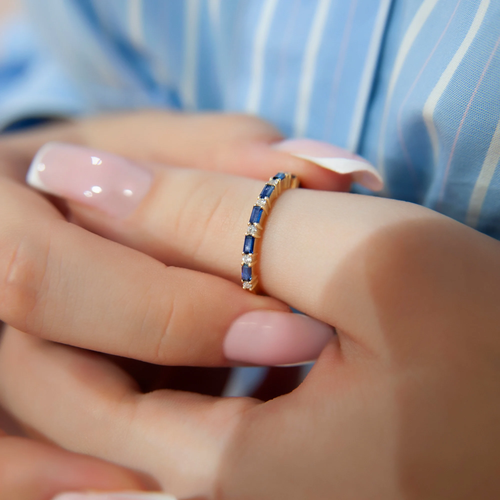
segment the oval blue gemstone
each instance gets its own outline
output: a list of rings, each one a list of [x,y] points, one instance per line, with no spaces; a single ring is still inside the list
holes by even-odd
[[[271,185],[266,185],[260,194],[260,198],[269,198],[272,192],[274,191],[275,187]]]
[[[255,240],[254,237],[250,236],[251,235],[246,235],[245,238],[243,250],[243,253],[253,253],[254,248],[254,244]]]
[[[243,265],[242,268],[242,274],[241,272],[242,280],[245,281],[251,281],[252,277],[252,268],[246,265]]]
[[[263,210],[262,208],[255,206],[254,205],[251,215],[249,223],[258,223],[260,222]]]
[[[285,179],[286,175],[286,174],[279,172],[281,173],[276,174],[273,178],[274,179],[278,179],[282,180]]]

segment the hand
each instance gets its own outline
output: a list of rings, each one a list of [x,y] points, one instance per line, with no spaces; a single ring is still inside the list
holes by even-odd
[[[251,151],[258,151],[259,167],[266,178],[280,169],[291,167],[302,175],[305,185],[315,186],[320,178],[324,188],[343,189],[349,185],[351,178],[320,168],[312,163],[269,148],[269,143],[280,138],[276,131],[262,121],[248,117],[214,116],[178,116],[165,113],[147,113],[131,117],[91,120],[11,137],[0,143],[0,156],[4,177],[0,185],[3,213],[9,215],[0,222],[3,243],[0,261],[3,266],[4,285],[0,290],[0,319],[24,331],[77,346],[124,356],[132,352],[134,357],[152,362],[166,363],[161,351],[169,350],[169,364],[197,364],[201,358],[208,364],[221,363],[220,339],[235,318],[248,310],[268,308],[286,310],[285,306],[269,299],[252,297],[225,281],[201,274],[165,267],[141,254],[111,243],[65,222],[61,214],[44,198],[20,184],[35,149],[50,139],[99,145],[104,135],[111,151],[116,147],[117,139],[130,157],[157,157],[164,161],[195,163],[203,160],[205,165],[246,174],[255,164],[247,161]],[[145,352],[135,348],[135,334],[148,314],[148,326],[160,343],[168,330],[168,344]],[[158,252],[155,232],[138,242],[130,229],[125,243],[166,263]],[[172,330],[189,330],[183,316],[192,303],[198,304],[200,315],[188,315],[193,328],[203,341],[197,343],[198,358],[188,334],[181,343]],[[134,308],[117,311],[119,318],[111,314],[110,304],[122,297],[122,289],[134,290],[128,299]],[[146,143],[151,134],[139,135],[146,129],[169,137],[168,145],[151,153],[153,145]],[[197,266],[184,265],[184,251],[169,254],[168,264],[200,270]],[[67,310],[67,299],[77,302],[85,319],[77,316],[61,314],[62,309]],[[97,289],[78,284],[93,277],[110,286]],[[183,312],[168,319],[174,300],[177,305],[185,304]],[[47,291],[47,296],[35,308],[33,290],[39,298]],[[232,309],[223,306],[225,295],[231,297]],[[114,238],[114,231],[111,227],[102,236]],[[117,332],[116,340],[101,332]],[[212,352],[213,360],[206,359],[206,351]],[[79,214],[74,209],[72,217],[75,222]],[[212,164],[210,158],[225,158]],[[192,153],[202,151],[199,159]],[[138,140],[128,141],[128,134]],[[100,324],[95,330],[88,325]],[[44,318],[42,327],[37,318]],[[95,311],[89,318],[87,310]],[[122,221],[131,228],[130,221]],[[174,355],[173,344],[179,356]],[[214,307],[215,294],[218,306]]]
[[[298,190],[284,193],[270,215],[262,243],[260,277],[266,292],[306,313],[336,327],[338,335],[332,338],[304,383],[292,393],[265,403],[245,398],[220,399],[165,390],[142,395],[128,376],[98,355],[50,343],[13,330],[7,333],[0,355],[0,398],[22,422],[63,446],[151,473],[167,491],[185,497],[200,495],[210,498],[493,498],[498,496],[500,389],[497,297],[500,293],[499,243],[443,216],[412,204],[355,195]],[[160,167],[155,170],[155,186],[125,223],[82,205],[69,204],[78,221],[94,232],[112,232],[117,240],[126,240],[133,234],[139,248],[155,236],[157,257],[166,262],[182,254],[186,267],[195,268],[238,282],[238,256],[250,208],[262,186],[261,182],[188,170]],[[268,326],[259,317],[250,332],[243,321],[233,324],[227,337],[216,337],[225,360],[249,362],[256,353],[248,351]],[[208,225],[199,203],[179,204],[177,199],[208,200],[215,206]],[[185,361],[187,356],[174,347],[165,352],[164,362]],[[200,364],[223,364],[207,349],[195,361]],[[129,351],[143,353],[156,341],[149,335]],[[92,332],[100,329],[99,323],[86,323]],[[193,337],[193,344],[206,341],[201,337]],[[22,385],[23,391],[16,391],[14,381]],[[110,344],[116,334],[109,328]]]
[[[45,141],[54,140],[80,143],[95,142],[102,146],[102,129],[110,143],[129,134],[135,137],[135,150],[123,140],[118,147],[128,147],[128,153],[139,158],[156,157],[178,162],[194,150],[187,140],[186,150],[166,151],[157,148],[151,152],[140,144],[152,135],[144,133],[148,127],[160,126],[162,133],[172,138],[171,144],[178,147],[178,138],[185,134],[184,128],[173,125],[180,122],[204,132],[205,143],[196,138],[197,151],[205,151],[202,157],[208,167],[207,158],[217,157],[220,168],[252,169],[248,154],[242,156],[242,152],[254,151],[261,169],[253,174],[268,176],[270,172],[289,166],[302,173],[306,183],[314,185],[321,179],[322,187],[345,189],[351,181],[314,166],[310,163],[270,149],[266,144],[279,139],[279,134],[260,120],[240,117],[193,117],[188,121],[183,117],[175,117],[175,124],[169,114],[147,113],[143,115],[88,121],[47,127],[21,134],[5,136],[0,140],[0,163],[3,216],[0,222],[2,237],[1,257],[4,268],[2,295],[2,318],[24,326],[31,324],[29,315],[33,297],[29,287],[36,284],[35,268],[38,263],[41,278],[50,289],[60,264],[75,259],[88,264],[82,268],[69,268],[59,285],[66,283],[69,287],[53,288],[52,305],[58,305],[58,297],[68,297],[69,288],[76,289],[90,300],[90,304],[98,305],[93,318],[87,316],[87,320],[98,322],[104,313],[112,309],[108,288],[100,295],[79,285],[87,272],[97,277],[105,267],[110,276],[122,276],[113,287],[118,293],[126,281],[131,279],[139,297],[145,288],[163,284],[161,279],[143,280],[143,287],[137,285],[142,282],[134,268],[153,275],[161,268],[151,260],[135,260],[138,255],[121,249],[64,223],[64,218],[46,199],[24,187],[24,175],[34,153]],[[7,475],[0,482],[0,496],[33,499],[64,490],[85,488],[108,489],[139,489],[139,483],[135,475],[95,459],[81,457],[47,445],[13,437],[6,437],[0,441],[0,468]],[[88,339],[86,335],[78,338],[79,330],[74,330],[72,335],[60,336],[61,340],[104,350],[112,344],[111,352],[123,354],[128,331],[120,331],[119,325],[113,325],[119,335],[114,342],[104,337],[105,345]],[[71,329],[60,309],[51,309],[49,300],[38,309],[42,317],[55,316],[49,334]],[[57,252],[51,269],[50,260],[45,267],[42,256],[50,239],[61,253],[59,262]],[[85,250],[91,246],[99,257],[113,247],[109,260],[98,265]],[[144,356],[138,353],[138,357],[156,360],[163,354],[150,352]],[[154,306],[160,309],[169,301],[161,296]],[[27,288],[17,287],[18,279],[26,279]],[[237,290],[244,302],[255,300]],[[272,301],[257,299],[259,309]],[[227,143],[234,151],[235,157],[225,152]],[[158,331],[160,335],[163,320],[157,315]],[[137,321],[128,327],[130,333],[137,327]],[[18,391],[19,384],[15,379],[12,386]],[[148,312],[148,304],[144,304],[144,313]],[[234,158],[244,158],[240,164]],[[132,313],[141,314],[136,308]],[[46,330],[37,333],[44,336]]]

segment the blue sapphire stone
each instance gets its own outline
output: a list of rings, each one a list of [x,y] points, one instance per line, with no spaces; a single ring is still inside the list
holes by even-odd
[[[252,210],[252,211],[249,223],[258,223],[260,222],[263,211],[263,209],[259,207],[255,206],[254,206]]]
[[[265,186],[260,194],[260,198],[269,198],[274,190],[275,188],[274,186],[270,185],[265,185]]]
[[[253,253],[254,249],[254,246],[255,238],[251,236],[247,235],[245,238],[243,250],[243,253]]]
[[[252,277],[252,268],[246,265],[243,265],[242,267],[242,271],[241,276],[243,281],[251,281]]]
[[[277,174],[272,178],[274,179],[278,179],[282,180],[286,178],[286,174],[281,172]]]

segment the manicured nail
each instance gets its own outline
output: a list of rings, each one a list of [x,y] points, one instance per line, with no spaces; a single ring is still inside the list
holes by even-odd
[[[33,187],[48,193],[75,201],[100,210],[114,217],[123,218],[130,214],[139,204],[151,187],[152,179],[152,174],[148,171],[119,156],[109,153],[63,143],[48,143],[41,148],[33,160],[27,175],[27,183]]]
[[[307,160],[329,170],[342,174],[351,174],[354,181],[373,191],[380,191],[383,187],[383,181],[377,170],[368,162],[362,158],[346,150],[330,144],[318,141],[307,139],[293,139],[283,141],[273,145],[274,149],[287,152],[293,156]]]
[[[176,500],[176,498],[172,496],[160,493],[130,492],[124,492],[122,493],[63,493],[53,498],[52,500]]]
[[[305,363],[316,359],[326,345],[333,337],[333,328],[325,323],[301,314],[286,313],[273,311],[252,311],[241,316],[231,325],[225,338],[223,346],[224,354],[228,360],[246,363],[272,366]]]

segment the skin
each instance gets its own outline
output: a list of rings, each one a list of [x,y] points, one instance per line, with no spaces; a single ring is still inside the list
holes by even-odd
[[[124,285],[137,291],[134,300],[141,301],[144,289],[151,287],[151,279],[164,291],[165,280],[156,276],[165,272],[165,268],[151,259],[91,235],[65,223],[66,207],[58,200],[46,198],[26,187],[24,181],[26,170],[37,150],[47,141],[55,140],[90,145],[128,154],[132,158],[170,163],[197,162],[213,169],[230,170],[236,165],[240,171],[253,168],[253,160],[263,167],[260,175],[268,176],[276,169],[294,168],[313,186],[319,182],[333,189],[347,189],[349,182],[300,160],[293,160],[287,155],[270,150],[266,145],[281,138],[275,129],[261,121],[242,117],[192,116],[187,120],[183,117],[154,112],[61,123],[18,134],[2,136],[0,140],[0,189],[2,193],[2,247],[0,253],[2,271],[1,318],[22,326],[27,332],[37,327],[37,321],[30,322],[29,308],[32,302],[33,283],[48,270],[47,285],[54,302],[65,308],[69,290],[51,285],[52,277],[69,255],[88,261],[83,274],[69,265],[65,279],[72,291],[79,290],[77,284],[88,277],[88,273],[99,276],[106,267],[114,277],[125,276],[125,280],[133,281],[133,287],[122,281],[114,283],[118,294]],[[32,428],[21,429],[0,409],[0,424],[11,436],[0,431],[0,497],[35,500],[52,498],[58,492],[84,490],[127,490],[158,489],[158,483],[148,475],[144,478],[131,471],[94,458],[74,454],[45,443],[37,443],[21,437],[27,434],[48,441]],[[120,365],[133,375],[141,387],[151,390],[162,384],[182,388],[195,387],[202,392],[218,394],[226,376],[207,374],[203,376],[203,384],[199,383],[200,372],[189,373],[185,369],[176,375],[169,369],[160,371],[155,367],[115,358]],[[286,310],[284,305],[272,300],[252,297],[222,280],[215,280],[190,273],[194,288],[208,279],[207,287],[219,286],[219,293],[226,289],[235,305],[233,294],[236,288],[240,302],[219,327],[218,340],[208,339],[205,344],[213,354],[213,360],[199,357],[200,362],[211,365],[221,361],[220,338],[233,317],[252,308],[263,309],[268,304],[279,310]],[[163,136],[169,136],[176,130],[180,139],[190,127],[204,131],[205,142],[197,140],[195,149],[188,143],[177,151],[154,150],[158,137],[151,141],[159,126]],[[118,354],[129,354],[119,347],[130,342],[125,339],[124,317],[115,325],[112,320],[107,331],[116,331],[119,335],[113,342],[119,349],[96,345],[95,340],[79,342],[77,336],[88,337],[83,330],[74,330],[73,343]],[[98,306],[93,319],[96,324],[116,306],[108,295],[93,297],[95,289],[90,285],[84,292],[87,307]],[[67,332],[69,326],[57,310],[42,305],[39,311],[42,316],[48,311],[60,329]],[[50,240],[67,257],[41,262]],[[153,353],[154,348],[148,344],[148,354],[133,353],[133,346],[129,346],[131,356],[161,362],[162,353]],[[92,258],[84,249],[92,247],[100,256],[111,252],[108,259],[97,266],[98,259]],[[156,330],[160,338],[163,334],[164,320],[158,315]],[[288,387],[274,388],[268,385],[267,396],[279,394]],[[128,143],[123,137],[138,138],[131,142],[137,149],[122,150]],[[163,309],[170,302],[166,299],[156,303],[155,307]],[[128,329],[130,339],[136,332],[137,322]],[[21,283],[14,283],[6,277],[21,276]],[[40,335],[54,338],[54,330]],[[92,238],[90,245],[78,238]],[[140,321],[144,313],[133,311]],[[185,285],[186,275],[178,277]],[[17,380],[12,383],[18,388],[22,385]],[[214,319],[221,319],[214,308]],[[206,161],[207,156],[214,159],[209,165]],[[186,159],[181,158],[188,152],[191,156]],[[255,156],[252,160],[248,155],[249,151]],[[237,165],[235,159],[245,159]],[[191,323],[190,329],[200,328]],[[186,360],[193,365],[196,359]],[[106,142],[102,144],[103,131]],[[44,288],[39,281],[36,286]]]
[[[15,328],[7,328],[0,351],[0,400],[26,426],[70,451],[88,454],[148,473],[168,492],[184,498],[236,499],[299,499],[308,498],[399,499],[494,498],[499,495],[500,344],[497,299],[500,293],[500,243],[432,211],[403,202],[338,193],[303,190],[284,193],[270,215],[263,242],[260,275],[264,291],[277,299],[237,297],[238,266],[233,265],[232,256],[241,254],[241,235],[251,206],[263,182],[221,174],[237,166],[240,148],[251,148],[252,140],[241,141],[237,126],[228,127],[217,142],[220,117],[201,117],[207,133],[198,128],[188,141],[182,127],[188,118],[170,115],[169,143],[163,146],[163,157],[133,151],[132,141],[124,140],[124,152],[111,140],[109,150],[146,163],[155,173],[155,186],[136,212],[122,222],[70,202],[67,207],[80,228],[67,225],[47,202],[11,179],[0,197],[5,213],[23,193],[37,199],[37,215],[17,204],[16,218],[40,225],[50,217],[56,222],[43,226],[51,237],[50,251],[43,261],[29,251],[39,243],[41,234],[29,241],[16,283],[18,297],[4,293],[1,312]],[[161,324],[166,335],[158,342],[155,311],[167,305],[153,294],[144,310],[136,309],[139,323],[131,326],[123,306],[117,312],[112,289],[94,286],[105,267],[116,265],[120,256],[128,266],[138,274],[128,278],[140,288],[141,272],[154,291],[158,262],[189,269],[195,281],[209,272],[211,292],[199,304],[213,303],[203,312],[206,322],[219,321],[225,310],[213,297],[226,287],[238,307],[280,309],[283,302],[336,327],[338,335],[331,341],[302,385],[288,394],[266,402],[248,398],[221,399],[165,389],[143,394],[131,377],[104,356],[47,341],[51,340],[117,354],[127,345],[129,357],[168,364],[227,366],[221,347],[224,322],[204,335],[189,330],[197,326],[186,312],[177,322],[190,328]],[[102,133],[93,135],[84,123],[76,134],[80,143],[106,150]],[[114,256],[94,273],[84,256],[106,250]],[[2,238],[17,249],[16,234],[3,220]],[[208,220],[199,210],[198,200],[212,200],[215,207]],[[219,173],[166,167],[153,162],[212,168]],[[92,295],[79,287],[78,269],[84,269]],[[148,319],[148,335],[135,344],[140,322]],[[138,304],[143,290],[131,288],[129,302]],[[164,287],[182,270],[159,275]],[[5,175],[21,178],[10,162]],[[341,188],[342,181],[332,176],[330,189]],[[80,267],[66,264],[73,251],[75,256]],[[218,149],[234,150],[234,162]],[[11,159],[22,154],[10,143]],[[273,154],[269,175],[278,170]],[[204,349],[189,349],[195,339]],[[249,131],[260,128],[249,118]],[[182,309],[182,291],[164,299],[179,297]],[[113,320],[106,327],[104,310]],[[92,309],[92,317],[78,315]],[[185,162],[179,159],[185,146]]]

